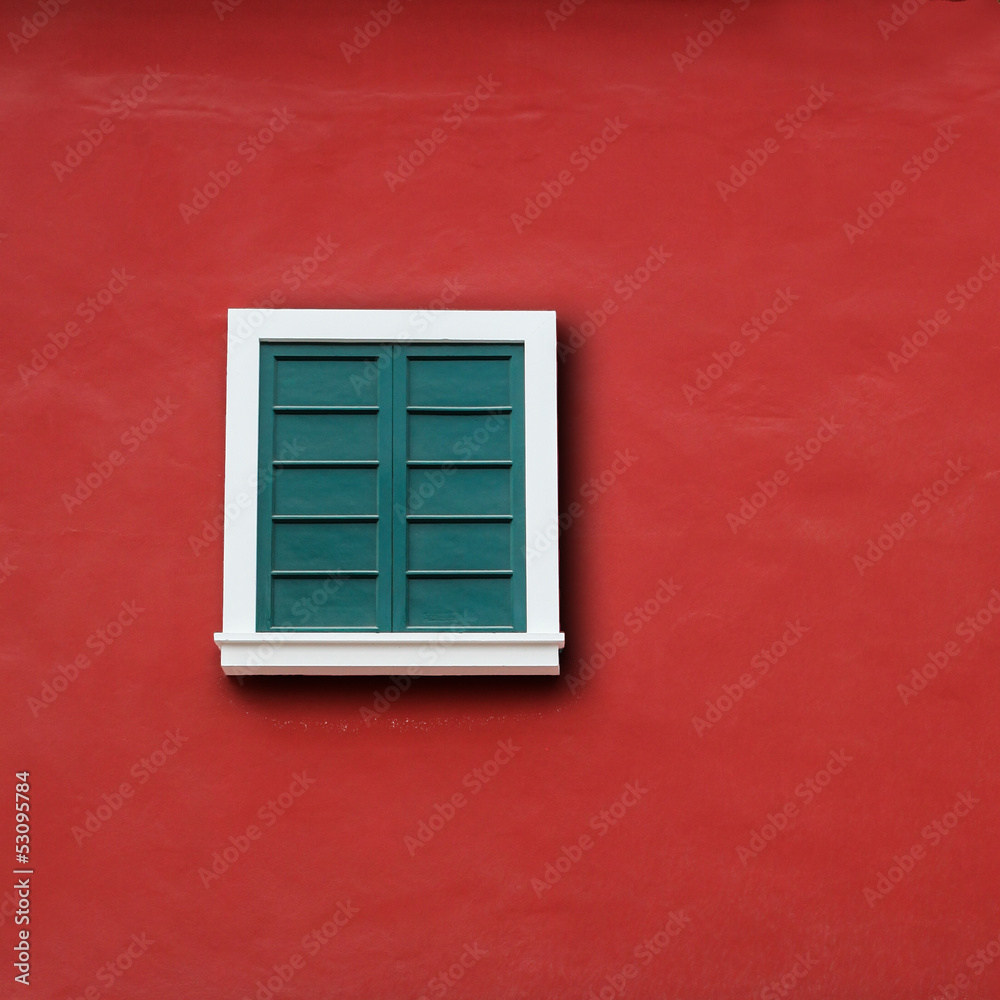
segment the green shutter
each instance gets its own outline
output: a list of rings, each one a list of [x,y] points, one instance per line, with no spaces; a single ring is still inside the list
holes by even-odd
[[[391,360],[371,345],[263,345],[261,349],[259,538],[258,547],[258,628],[288,630],[384,630],[391,627]]]
[[[395,362],[393,400],[394,495],[393,630],[525,631],[523,357],[521,345],[409,345]]]
[[[261,347],[258,629],[263,630],[525,631],[525,627],[524,400],[523,349],[520,345],[265,345]]]

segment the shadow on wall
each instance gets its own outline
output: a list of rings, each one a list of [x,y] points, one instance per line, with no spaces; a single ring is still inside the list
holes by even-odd
[[[465,713],[478,708],[495,718],[499,712],[549,709],[574,701],[565,677],[573,673],[581,627],[580,612],[585,594],[584,553],[587,542],[586,518],[565,517],[561,523],[573,529],[560,532],[560,622],[567,639],[561,658],[562,676],[501,676],[419,677],[397,676],[323,677],[227,676],[228,687],[245,708],[266,707],[268,714],[306,700],[313,706],[334,707],[370,724],[381,714],[391,715],[400,701],[407,712],[420,714],[431,708],[436,716],[451,709]],[[579,437],[585,398],[579,384],[580,363],[576,352],[562,352],[557,371],[559,475],[559,510],[566,513],[579,498],[586,450]],[[558,343],[567,344],[570,335],[566,325],[557,324]],[[527,544],[546,545],[545,538]]]

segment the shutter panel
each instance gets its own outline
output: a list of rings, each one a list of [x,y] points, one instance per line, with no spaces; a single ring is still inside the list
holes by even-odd
[[[405,348],[395,362],[393,391],[394,495],[394,597],[393,628],[397,630],[525,631],[526,627],[525,597],[524,486],[524,402],[523,349],[520,345],[465,344],[461,345],[415,345]]]
[[[391,356],[371,345],[261,345],[260,429],[259,433],[258,628],[286,630],[374,630],[391,628]]]

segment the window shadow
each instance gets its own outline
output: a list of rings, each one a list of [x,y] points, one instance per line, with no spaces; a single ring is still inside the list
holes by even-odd
[[[354,723],[373,720],[364,711],[391,718],[401,713],[411,720],[431,715],[438,719],[450,712],[463,715],[483,713],[494,719],[498,713],[535,713],[573,701],[564,677],[573,670],[575,638],[580,630],[578,613],[584,585],[581,551],[586,535],[580,524],[564,519],[570,530],[560,532],[560,622],[567,639],[560,656],[562,676],[474,676],[414,677],[391,675],[338,677],[334,676],[248,676],[227,678],[231,692],[244,707],[294,712],[299,704],[335,711]],[[585,448],[576,431],[584,402],[576,376],[580,366],[575,351],[557,362],[559,510],[562,514],[580,496]],[[558,323],[557,340],[565,345],[569,336],[568,326]]]

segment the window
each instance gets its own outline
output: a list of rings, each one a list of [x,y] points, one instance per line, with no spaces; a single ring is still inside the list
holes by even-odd
[[[525,630],[524,452],[523,345],[286,345],[266,343],[261,349],[260,465],[273,470],[258,501],[258,630]]]
[[[216,635],[227,673],[557,673],[559,651],[556,477],[555,318],[553,313],[299,310],[230,310],[223,632]]]

